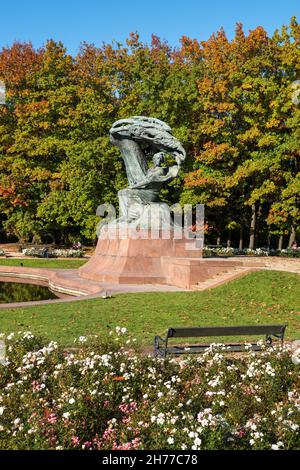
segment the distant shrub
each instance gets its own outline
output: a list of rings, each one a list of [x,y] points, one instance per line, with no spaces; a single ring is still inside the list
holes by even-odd
[[[84,256],[84,254],[83,250],[65,249],[50,249],[47,253],[47,257],[52,258],[61,258],[59,257],[68,258],[79,258]],[[22,253],[27,256],[38,257],[44,257],[44,248],[27,248],[22,250]]]
[[[261,257],[270,256],[285,257],[300,258],[300,248],[295,249],[289,248],[291,249],[276,250],[264,248],[250,249],[242,249],[242,250],[234,248],[213,248],[205,247],[203,253],[205,257],[213,257],[218,256],[222,257],[227,256],[257,256]]]

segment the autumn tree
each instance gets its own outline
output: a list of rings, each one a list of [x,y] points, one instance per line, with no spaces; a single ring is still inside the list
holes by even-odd
[[[270,37],[261,26],[246,34],[241,24],[237,25],[234,38],[230,41],[222,29],[204,42],[182,36],[179,47],[173,47],[153,34],[150,44],[141,42],[138,33],[132,33],[124,44],[104,44],[100,47],[83,43],[76,57],[69,55],[61,43],[49,40],[42,49],[34,49],[32,45],[16,43],[0,52],[0,79],[6,83],[7,104],[0,107],[0,224],[7,235],[23,240],[52,240],[65,243],[79,237],[87,241],[95,240],[96,209],[99,204],[109,202],[117,205],[117,191],[128,185],[122,161],[116,148],[109,143],[108,132],[115,120],[133,115],[153,116],[168,122],[187,151],[187,158],[182,173],[162,193],[163,201],[205,205],[209,240],[242,246],[271,245],[277,242],[279,247],[294,243],[299,225],[299,178],[300,106],[292,97],[300,77],[300,30],[296,19],[292,18],[290,24]]]

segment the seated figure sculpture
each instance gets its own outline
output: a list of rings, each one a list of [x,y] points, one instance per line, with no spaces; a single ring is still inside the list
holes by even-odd
[[[169,209],[167,205],[160,200],[159,194],[162,187],[178,175],[181,166],[185,159],[186,154],[180,142],[172,135],[170,127],[165,123],[157,119],[140,116],[136,116],[115,122],[110,131],[110,140],[121,152],[126,170],[129,187],[118,192],[120,211],[120,218],[113,223],[122,224],[134,224],[139,228],[145,229],[153,228],[158,229],[169,228],[171,222]],[[172,156],[176,163],[170,166],[164,165],[167,155]],[[148,166],[148,160],[152,160],[152,166]]]

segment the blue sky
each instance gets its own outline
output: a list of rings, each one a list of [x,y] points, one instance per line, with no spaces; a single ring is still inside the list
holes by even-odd
[[[147,0],[71,0],[8,0],[1,3],[0,47],[10,45],[14,40],[31,41],[37,47],[41,46],[47,39],[51,38],[62,41],[71,53],[75,54],[81,41],[85,41],[100,45],[104,42],[118,41],[123,42],[131,31],[138,31],[143,41],[149,41],[153,32],[173,45],[177,45],[179,38],[183,35],[202,40],[206,39],[223,25],[229,37],[233,36],[235,23],[239,21],[243,23],[245,30],[252,29],[259,25],[263,25],[270,35],[276,28],[288,23],[291,16],[295,15],[300,22],[300,0]]]

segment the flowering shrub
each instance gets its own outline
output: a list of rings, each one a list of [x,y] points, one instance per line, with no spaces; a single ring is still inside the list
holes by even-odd
[[[81,337],[75,344],[74,350],[67,352],[60,349],[54,341],[46,345],[30,333],[11,335],[5,338],[7,349],[7,364],[0,367],[0,449],[167,449],[300,449],[300,433],[299,350],[293,351],[287,345],[282,349],[269,349],[257,354],[249,350],[246,354],[236,357],[226,355],[223,345],[213,345],[199,358],[169,359],[165,361],[140,354],[133,348],[134,342],[124,338],[125,329],[118,328],[106,343],[96,338]]]
[[[242,250],[234,248],[223,248],[225,247],[218,248],[214,248],[204,247],[204,256],[209,257],[222,256],[220,257],[229,256],[242,256],[240,255],[249,256],[270,256],[289,257],[300,258],[300,248],[294,249],[273,250],[269,250],[265,248],[258,248],[253,250],[251,249],[242,249]]]
[[[222,257],[227,256],[233,256],[237,253],[235,253],[235,249],[230,247],[228,248],[221,247],[219,248],[213,248],[205,247],[203,251],[203,253],[205,257],[209,257],[222,256]]]
[[[250,249],[236,250],[236,254],[244,255],[249,256],[268,256],[271,254],[269,250],[268,249],[258,248],[256,249]]]
[[[80,258],[84,256],[83,250],[67,249],[50,249],[46,255],[50,258],[61,258],[59,257],[68,258]],[[40,257],[44,257],[44,249],[42,248],[27,248],[22,250],[22,252],[25,256]]]
[[[300,258],[300,248],[294,249],[288,248],[290,249],[284,249],[280,251],[276,250],[278,252],[276,253],[280,252],[277,255],[278,256],[287,257],[291,257]],[[274,254],[275,255],[276,257],[276,254]]]

